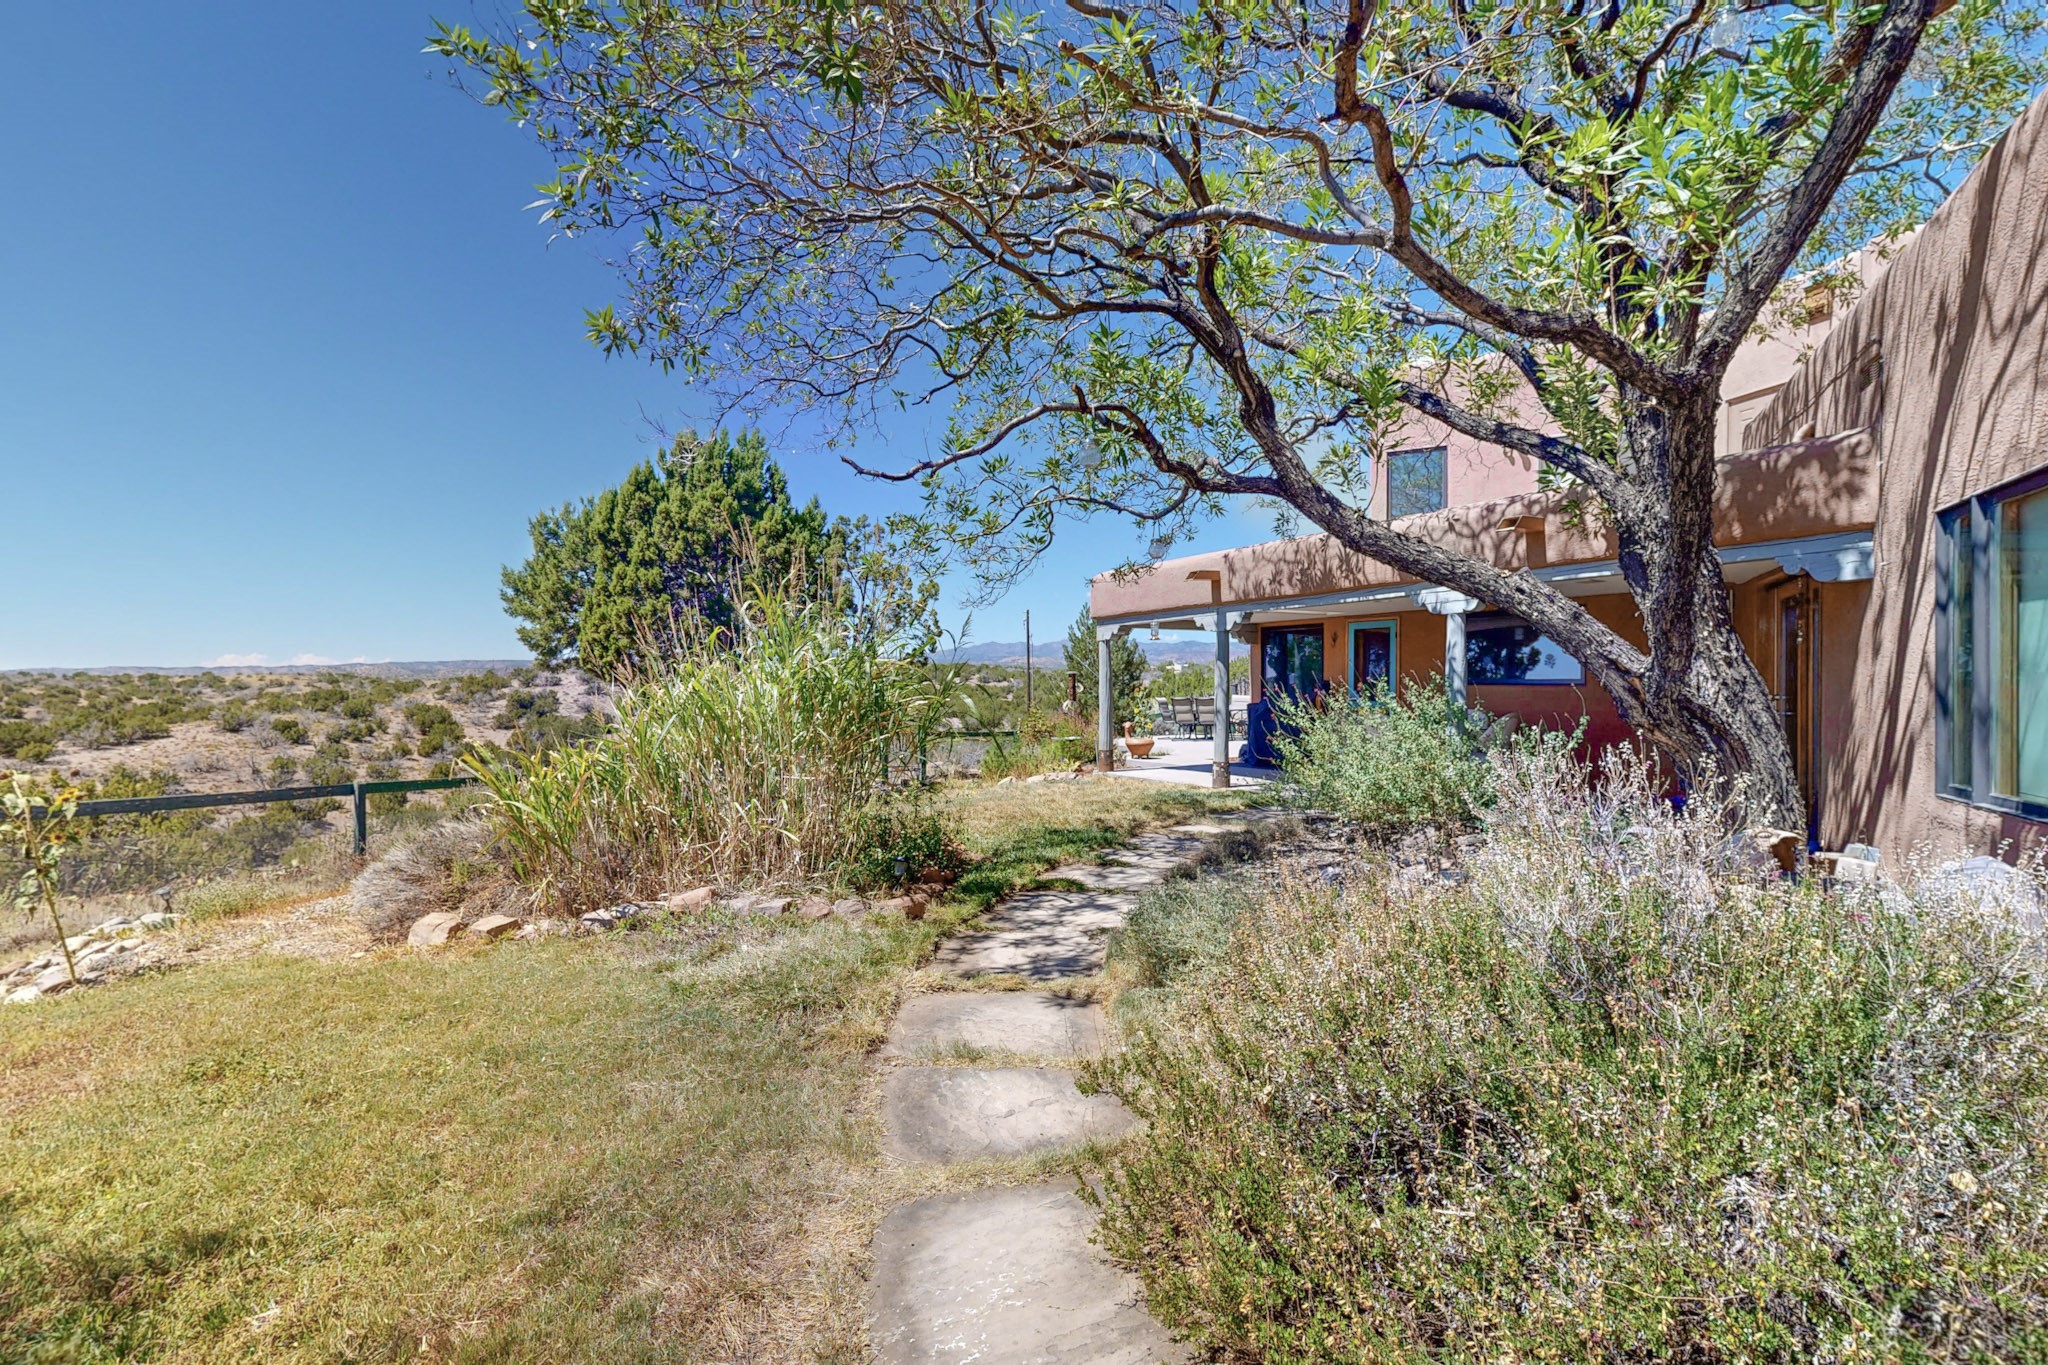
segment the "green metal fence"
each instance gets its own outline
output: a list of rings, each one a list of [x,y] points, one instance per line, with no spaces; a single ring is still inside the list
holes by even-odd
[[[238,805],[346,798],[353,802],[352,852],[359,856],[366,852],[368,835],[367,797],[379,794],[447,790],[476,784],[474,776],[447,779],[383,780],[231,792],[182,794],[153,797],[100,799],[78,802],[77,815],[91,817],[150,813]]]

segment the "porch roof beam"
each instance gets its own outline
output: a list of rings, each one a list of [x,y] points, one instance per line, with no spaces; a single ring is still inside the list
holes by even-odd
[[[1874,541],[1871,531],[1854,531],[1721,548],[1717,553],[1724,566],[1759,565],[1774,561],[1788,574],[1806,573],[1823,582],[1865,581],[1873,577]],[[1440,591],[1434,585],[1419,583],[1223,604],[1221,611],[1233,618],[1261,613],[1378,606],[1401,610],[1425,608],[1423,595]],[[1215,629],[1217,608],[1180,608],[1097,618],[1098,630],[1122,634],[1139,627],[1209,631]],[[1620,577],[1619,561],[1607,560],[1548,566],[1524,572],[1558,587]]]

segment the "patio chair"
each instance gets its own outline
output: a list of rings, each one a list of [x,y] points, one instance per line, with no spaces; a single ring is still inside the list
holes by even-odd
[[[1196,724],[1195,701],[1194,697],[1175,697],[1170,700],[1172,719],[1176,734],[1183,737],[1193,734]]]
[[[1195,713],[1195,725],[1200,736],[1205,738],[1213,736],[1217,715],[1214,697],[1198,696],[1192,699]]]
[[[1156,734],[1164,734],[1169,732],[1173,725],[1170,698],[1152,698],[1153,717],[1152,732]]]

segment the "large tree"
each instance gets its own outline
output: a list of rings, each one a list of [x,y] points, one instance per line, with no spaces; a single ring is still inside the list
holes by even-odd
[[[731,625],[735,597],[752,579],[782,584],[794,576],[806,587],[831,590],[847,547],[847,527],[832,527],[816,499],[799,506],[790,495],[785,477],[757,431],[730,440],[722,431],[705,441],[692,432],[681,435],[654,460],[636,465],[620,484],[595,497],[535,516],[530,526],[533,551],[523,565],[504,569],[502,597],[508,614],[523,622],[518,636],[542,663],[570,661],[599,677],[628,673],[673,643],[678,628]]]
[[[1922,217],[2038,83],[2038,11],[1998,0],[1547,0],[1162,0],[861,5],[847,0],[528,0],[525,23],[491,35],[444,27],[435,43],[558,157],[545,217],[567,232],[630,232],[626,303],[591,315],[593,338],[717,380],[741,403],[808,403],[854,423],[937,397],[955,406],[944,449],[876,474],[922,483],[936,529],[976,546],[983,571],[1000,576],[1042,549],[1062,515],[1114,512],[1153,526],[1159,549],[1232,497],[1272,501],[1360,553],[1522,615],[1584,662],[1626,716],[1696,776],[1712,766],[1751,774],[1766,814],[1796,817],[1791,755],[1767,689],[1736,637],[1712,542],[1715,412],[1723,373],[1785,278]],[[1612,526],[1650,644],[1641,649],[1542,582],[1405,534],[1368,514],[1366,460],[1405,412],[1537,459]],[[1512,386],[1532,391],[1550,420],[1531,426],[1513,419]]]

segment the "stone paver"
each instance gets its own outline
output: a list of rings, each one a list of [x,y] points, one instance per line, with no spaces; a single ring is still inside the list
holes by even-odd
[[[1020,893],[986,916],[987,930],[958,935],[941,944],[932,962],[941,971],[964,977],[1009,973],[1034,981],[1047,982],[1099,972],[1104,962],[1106,932],[1121,925],[1135,896],[1119,892],[1045,892]]]
[[[900,1009],[881,1056],[913,1058],[963,1047],[1053,1057],[1090,1056],[1102,1051],[1105,1029],[1102,1007],[1084,1000],[1037,992],[932,993],[913,997]]]
[[[1087,1240],[1096,1215],[1065,1184],[996,1189],[922,1199],[895,1210],[882,1224],[874,1241],[873,1346],[884,1365],[925,1365],[929,1362],[973,1362],[977,1365],[1023,1365],[1027,1362],[1084,1362],[1088,1365],[1151,1365],[1192,1359],[1141,1307],[1134,1278],[1105,1264]]]
[[[1081,1095],[1070,1072],[1036,1068],[911,1067],[892,1072],[884,1081],[882,1115],[887,1149],[902,1160],[943,1163],[1075,1148],[1091,1140],[1109,1139],[1128,1131],[1136,1121],[1118,1100],[1108,1095]]]
[[[1070,864],[1055,868],[1041,875],[1040,881],[1066,881],[1075,883],[1090,891],[1140,891],[1156,885],[1163,879],[1160,868],[1119,864]]]

